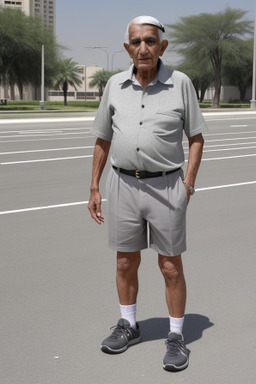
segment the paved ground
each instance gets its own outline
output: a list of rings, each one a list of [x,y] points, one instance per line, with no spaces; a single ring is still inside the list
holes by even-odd
[[[206,141],[204,156],[197,183],[197,191],[188,208],[188,252],[183,256],[188,288],[187,312],[184,332],[190,355],[190,365],[187,370],[174,374],[165,372],[161,365],[165,350],[164,341],[168,332],[168,323],[162,281],[154,252],[144,251],[140,274],[140,291],[138,303],[138,319],[142,330],[143,342],[118,356],[104,355],[99,349],[100,342],[109,332],[110,326],[116,323],[119,313],[114,281],[115,258],[112,251],[107,248],[107,225],[99,227],[91,221],[86,205],[90,181],[90,173],[94,140],[89,133],[91,120],[41,121],[6,122],[2,120],[0,124],[0,226],[1,236],[0,273],[1,309],[0,314],[1,384],[73,384],[96,383],[151,384],[155,383],[230,384],[255,384],[256,314],[255,300],[256,288],[255,274],[256,260],[255,256],[256,130],[256,113],[231,114],[207,113],[206,118],[210,130],[205,136]],[[105,198],[104,186],[105,173],[101,189]],[[104,213],[107,218],[107,206],[103,203]]]

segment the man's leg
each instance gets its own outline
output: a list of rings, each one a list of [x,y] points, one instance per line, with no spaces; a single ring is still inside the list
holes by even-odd
[[[166,341],[167,349],[163,362],[164,369],[172,371],[182,370],[188,366],[188,353],[184,343],[184,339],[182,333],[184,318],[186,299],[186,285],[183,270],[181,255],[173,257],[167,257],[159,254],[159,267],[164,277],[166,290],[166,300],[169,312],[170,320],[170,332]]]
[[[116,277],[117,287],[119,298],[121,318],[125,319],[129,321],[130,325],[133,329],[137,329],[136,318],[136,303],[138,291],[138,269],[140,264],[141,258],[139,250],[138,252],[127,253],[125,252],[117,252],[117,270]]]
[[[137,297],[138,291],[138,269],[140,264],[141,258],[140,251],[136,252],[130,252],[132,253],[124,252],[117,252],[117,265],[116,280],[119,299],[120,304],[124,306],[136,304]]]
[[[159,254],[159,266],[162,273],[165,281],[166,293],[166,300],[170,316],[174,318],[180,318],[184,317],[186,300],[186,285],[183,270],[181,255],[173,257],[169,257],[165,256]]]
[[[141,339],[139,327],[136,322],[136,303],[138,291],[138,270],[141,259],[140,251],[136,252],[117,252],[117,265],[116,280],[121,312],[121,318],[110,336],[103,341],[101,347],[102,351],[108,353],[119,353],[123,352],[131,345],[138,343]]]

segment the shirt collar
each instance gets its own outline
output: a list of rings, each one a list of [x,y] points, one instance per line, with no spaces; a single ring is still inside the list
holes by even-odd
[[[169,70],[163,63],[161,59],[159,59],[159,68],[157,74],[155,78],[151,83],[152,85],[157,83],[157,81],[161,82],[162,84],[171,85],[173,84],[171,77],[172,77],[173,70]],[[128,70],[123,72],[119,83],[123,84],[128,81],[133,82],[135,81],[135,77],[134,72],[135,68],[133,63]]]

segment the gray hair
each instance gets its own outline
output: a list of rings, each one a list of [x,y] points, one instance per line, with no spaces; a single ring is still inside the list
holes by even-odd
[[[163,24],[159,22],[156,18],[149,16],[140,16],[133,19],[128,25],[125,34],[125,43],[129,44],[129,29],[131,25],[136,24],[140,24],[138,25],[145,24],[152,25],[157,27],[158,29],[158,35],[161,43],[164,39],[164,35],[165,29]]]

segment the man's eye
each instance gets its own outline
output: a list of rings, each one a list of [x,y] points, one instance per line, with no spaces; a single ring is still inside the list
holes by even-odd
[[[134,40],[136,41],[132,41],[131,44],[134,46],[139,46],[140,42],[139,40]]]
[[[156,42],[155,41],[154,39],[151,39],[147,40],[147,42],[148,45],[152,45]]]

